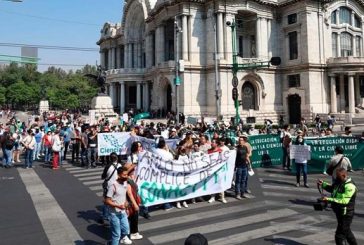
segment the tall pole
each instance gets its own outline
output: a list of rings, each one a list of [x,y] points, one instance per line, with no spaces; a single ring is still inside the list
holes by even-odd
[[[177,16],[175,16],[174,28],[175,30],[175,83],[176,101],[176,120],[177,126],[179,123],[179,87],[180,83],[179,76],[179,67],[178,42],[178,35],[180,31],[178,25]]]
[[[234,18],[232,22],[230,25],[230,26],[232,30],[232,47],[233,61],[233,65],[232,69],[233,73],[233,79],[236,77],[238,69],[238,65],[236,57],[237,56],[236,39],[236,26]],[[238,96],[236,96],[235,100],[234,98],[235,111],[236,115],[235,116],[235,125],[238,125],[239,121],[240,123],[239,107],[239,103]],[[236,86],[233,87],[236,88]]]
[[[217,50],[217,36],[216,27],[218,19],[215,14],[215,21],[213,25],[214,31],[214,46],[215,72],[215,87],[216,105],[216,115],[217,121],[219,121],[221,113],[221,98],[220,85],[218,69],[218,62],[220,55]],[[223,30],[218,30],[221,31]]]

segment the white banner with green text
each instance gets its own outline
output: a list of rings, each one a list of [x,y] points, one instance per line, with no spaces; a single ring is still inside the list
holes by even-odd
[[[198,157],[181,161],[173,160],[165,161],[160,156],[148,151],[146,151],[139,156],[137,179],[137,183],[139,187],[139,192],[142,202],[146,206],[150,206],[164,203],[180,201],[221,192],[230,188],[232,182],[234,170],[236,154],[236,150],[219,153],[209,154]]]

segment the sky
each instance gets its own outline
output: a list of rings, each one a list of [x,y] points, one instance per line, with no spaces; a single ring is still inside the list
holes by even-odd
[[[113,23],[121,22],[123,2],[122,0],[23,0],[23,2],[9,2],[4,0],[0,0],[0,55],[8,55],[21,56],[21,47],[14,47],[2,46],[5,44],[21,44],[87,48],[96,49],[93,51],[73,51],[42,49],[38,50],[39,63],[38,70],[42,72],[46,70],[52,64],[67,64],[67,66],[54,65],[67,70],[82,68],[85,64],[96,65],[96,61],[100,65],[98,47],[96,44],[100,37],[100,31],[106,21]]]

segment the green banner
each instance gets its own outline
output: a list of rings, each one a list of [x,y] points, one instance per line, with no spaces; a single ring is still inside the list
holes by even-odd
[[[260,167],[268,167],[274,165],[278,165],[282,164],[282,157],[283,155],[282,144],[280,141],[280,137],[276,135],[257,135],[253,136],[249,136],[249,143],[252,145],[253,152],[251,159],[253,168]]]
[[[320,138],[306,138],[306,144],[311,146],[311,160],[308,161],[308,172],[324,172],[331,158],[335,154],[334,150],[336,146],[341,146],[344,150],[344,155],[350,159],[353,169],[360,169],[364,168],[364,142],[360,142],[359,138],[351,137],[324,137]],[[268,167],[274,165],[281,165],[283,156],[282,144],[281,144],[279,135],[258,135],[254,136],[249,136],[249,142],[254,150],[251,158],[253,167]],[[294,168],[294,163],[292,167]]]
[[[324,137],[320,138],[306,138],[306,143],[311,146],[311,159],[308,163],[308,172],[321,172],[325,171],[327,166],[330,161],[331,157],[335,154],[334,150],[336,146],[341,146],[344,150],[344,155],[350,159],[353,169],[359,169],[364,167],[364,143],[360,142],[358,138],[352,137]]]

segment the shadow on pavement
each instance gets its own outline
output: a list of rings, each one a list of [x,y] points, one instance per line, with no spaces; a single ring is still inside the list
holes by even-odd
[[[264,179],[263,185],[264,184],[277,184],[289,186],[294,186],[294,187],[296,186],[295,183],[283,181],[278,180]]]
[[[273,238],[271,239],[265,239],[265,241],[269,241],[276,245],[307,245],[309,244],[297,242],[290,239],[282,238]]]
[[[313,204],[316,202],[303,200],[297,199],[293,200],[290,200],[288,201],[294,204],[308,206],[312,206],[313,208]]]

